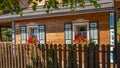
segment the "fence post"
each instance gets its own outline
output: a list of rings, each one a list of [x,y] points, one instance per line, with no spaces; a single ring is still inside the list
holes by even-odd
[[[107,45],[107,68],[110,68],[110,45]]]
[[[79,68],[82,68],[82,46],[83,45],[79,44],[79,50],[78,48],[79,54]]]
[[[54,62],[55,68],[58,68],[58,62],[57,59],[58,61],[57,54],[58,56],[57,51],[57,45],[55,43],[54,48]]]
[[[116,46],[112,49],[114,50],[112,51],[114,55],[113,60],[113,68],[116,68],[117,60],[117,50],[116,52],[117,45],[114,45]]]
[[[105,45],[102,45],[102,68],[105,68],[105,59],[106,61],[105,56]]]
[[[49,55],[48,44],[46,44],[46,67],[48,68],[48,63]]]
[[[73,64],[73,68],[77,68],[77,62],[76,49],[76,45],[75,43],[72,47],[73,53],[72,57],[73,55],[73,62],[72,60]]]
[[[117,46],[117,53],[116,51],[117,55],[117,68],[120,68],[120,46]]]
[[[1,53],[1,44],[0,46],[0,68],[3,68],[1,67],[2,65],[1,58],[2,60]]]
[[[88,68],[88,50],[87,45],[84,45],[84,68]]]
[[[4,46],[0,45],[1,48],[0,53],[1,53],[0,55],[1,57],[0,56],[1,62],[1,68],[3,68],[3,47]]]
[[[26,60],[25,62],[26,58],[26,57],[25,53],[26,55],[25,49],[25,45],[23,45],[22,48],[23,56],[22,54],[23,60],[23,68],[26,68]]]
[[[68,68],[71,68],[72,66],[72,59],[73,59],[71,54],[73,53],[71,52],[72,48],[71,50],[72,46],[70,44],[68,47]]]
[[[99,62],[99,45],[95,45],[95,68],[99,68],[100,67]]]
[[[66,45],[64,45],[64,68],[66,68],[66,63],[67,65],[66,58]]]
[[[63,45],[59,44],[59,68],[62,68],[62,46]]]
[[[95,61],[94,57],[94,53],[93,49],[94,51],[94,47],[95,46],[91,45],[89,47],[90,51],[89,49],[89,66],[90,68],[94,68],[94,59]]]

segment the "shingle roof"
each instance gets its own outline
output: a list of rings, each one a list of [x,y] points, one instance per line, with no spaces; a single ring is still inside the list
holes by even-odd
[[[3,13],[5,14],[0,15],[0,22],[4,21],[17,20],[23,19],[34,18],[41,18],[55,16],[61,16],[65,15],[78,14],[90,13],[97,12],[112,11],[114,10],[114,7],[112,3],[110,2],[102,3],[101,1],[101,8],[95,9],[93,5],[92,7],[92,5],[88,3],[88,5],[87,3],[85,8],[76,7],[76,13],[72,13],[69,7],[64,7],[60,6],[60,10],[55,10],[53,9],[50,16],[48,16],[42,6],[38,6],[37,9],[38,10],[34,12],[32,9],[33,8],[27,8],[23,10],[23,16],[22,17],[18,14],[11,15],[9,12]]]

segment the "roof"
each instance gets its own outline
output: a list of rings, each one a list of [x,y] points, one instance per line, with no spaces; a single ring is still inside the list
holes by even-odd
[[[32,9],[33,8],[27,8],[23,9],[23,16],[22,17],[18,14],[11,15],[9,12],[3,13],[5,14],[0,15],[0,22],[5,21],[20,20],[24,19],[37,18],[51,17],[54,16],[62,16],[67,15],[78,14],[93,13],[98,12],[113,11],[114,10],[114,6],[113,6],[112,2],[108,2],[110,1],[107,2],[103,3],[105,2],[102,3],[101,1],[101,8],[96,8],[95,10],[94,6],[88,3],[87,3],[85,8],[81,8],[77,6],[76,8],[76,12],[74,13],[72,13],[69,7],[62,7],[60,4],[60,10],[54,10],[53,8],[50,14],[50,16],[47,15],[45,11],[45,9],[43,9],[43,6],[39,6],[37,7],[37,11],[34,12]]]

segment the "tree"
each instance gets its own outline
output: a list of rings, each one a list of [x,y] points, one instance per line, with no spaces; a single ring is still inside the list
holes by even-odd
[[[23,14],[22,9],[19,5],[19,0],[0,0],[0,14],[4,14],[2,13],[7,10],[8,11],[12,14],[14,14],[14,13],[22,15]],[[96,8],[100,7],[100,3],[99,5],[96,0],[62,0],[62,7],[65,7],[70,6],[71,11],[74,12],[75,12],[75,7],[78,6],[84,8],[85,6],[85,2],[88,2],[94,5],[95,9]],[[50,13],[50,10],[53,9],[59,9],[59,5],[58,0],[45,0],[45,3],[43,8],[46,9],[47,14],[48,13]],[[34,11],[37,10],[37,5],[36,1],[42,2],[41,1],[43,0],[28,0],[28,4],[33,4],[32,7],[32,8]]]

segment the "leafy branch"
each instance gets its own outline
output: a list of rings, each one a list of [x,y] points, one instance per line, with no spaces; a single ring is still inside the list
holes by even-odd
[[[12,14],[17,13],[15,14],[20,14],[22,17],[23,11],[21,7],[20,8],[19,1],[21,0],[0,0],[0,14],[1,14],[5,13],[3,12],[7,10],[8,11]],[[88,2],[92,4],[92,6],[93,4],[95,8],[99,8],[100,6],[100,4],[95,0],[62,0],[62,4],[61,2],[62,6],[62,7],[66,7],[70,6],[71,11],[74,12],[75,12],[76,5],[77,6],[78,6],[82,8],[86,7],[85,6],[85,3]],[[49,14],[51,10],[52,9],[59,10],[59,6],[60,8],[59,4],[59,0],[45,0],[45,2],[43,6],[44,9],[46,9],[46,13]],[[41,0],[28,0],[28,4],[31,5],[32,3],[32,7],[33,11],[36,11],[37,9],[38,1],[39,3],[43,1]]]

